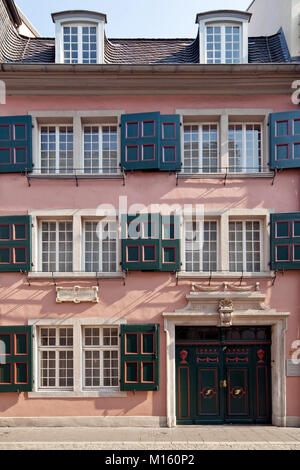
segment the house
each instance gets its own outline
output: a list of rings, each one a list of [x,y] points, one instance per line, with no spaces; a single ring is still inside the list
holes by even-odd
[[[196,22],[199,26],[197,37],[177,39],[115,39],[105,36],[106,15],[95,11],[75,10],[52,13],[56,38],[42,38],[11,0],[0,0],[0,80],[6,91],[6,103],[0,107],[0,424],[51,425],[175,426],[181,424],[272,424],[276,426],[300,426],[300,372],[299,368],[300,326],[299,270],[300,266],[300,139],[300,110],[292,98],[300,70],[299,51],[289,19],[282,25],[276,16],[262,19],[262,2],[255,0],[247,11],[220,10],[197,13]],[[277,0],[278,9],[289,3],[296,9],[300,2]]]

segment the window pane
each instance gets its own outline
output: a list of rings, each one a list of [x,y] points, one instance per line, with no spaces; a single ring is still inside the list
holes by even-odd
[[[261,258],[260,252],[261,250],[260,239],[260,222],[229,222],[229,267],[231,272],[260,272]]]
[[[117,272],[117,250],[118,230],[116,222],[99,223],[95,221],[93,222],[85,222],[85,272]]]

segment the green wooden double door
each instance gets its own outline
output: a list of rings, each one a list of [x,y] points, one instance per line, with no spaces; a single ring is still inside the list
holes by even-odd
[[[245,424],[267,424],[271,422],[271,332],[269,327],[234,327],[228,328],[206,327],[182,327],[176,327],[176,380],[177,424],[224,424],[228,423]]]

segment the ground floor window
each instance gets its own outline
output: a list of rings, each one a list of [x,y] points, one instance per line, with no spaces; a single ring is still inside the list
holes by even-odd
[[[38,361],[37,359],[38,390],[74,391],[75,382],[81,381],[80,390],[91,390],[98,391],[110,389],[119,390],[120,365],[119,336],[119,326],[80,325],[75,322],[72,326],[54,326],[48,325],[37,327]]]

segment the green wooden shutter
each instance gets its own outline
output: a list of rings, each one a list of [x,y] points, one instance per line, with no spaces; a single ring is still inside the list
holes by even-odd
[[[4,216],[0,218],[0,272],[8,272],[31,271],[31,216]]]
[[[300,111],[289,111],[291,112],[270,113],[269,124],[270,146],[270,161],[269,163],[270,169],[300,168]]]
[[[27,115],[25,116],[12,116],[0,117],[0,173],[12,173],[28,171],[32,171],[33,166],[32,161],[32,117]]]
[[[180,245],[181,243],[180,216],[171,215],[169,216],[161,216],[161,237],[162,235],[161,244],[161,271],[179,271],[181,267],[181,262]]]
[[[121,376],[120,387],[122,391],[151,391],[158,390],[159,384],[159,351],[160,329],[159,324],[145,324],[135,325],[121,325]]]
[[[161,115],[160,118],[161,133],[160,148],[160,170],[165,171],[173,171],[181,169],[181,156],[180,133],[180,115]]]
[[[32,326],[0,326],[0,392],[19,392],[32,391],[33,380],[32,375]]]
[[[121,167],[126,170],[157,170],[159,166],[158,156],[159,152],[160,132],[160,113],[158,112],[149,113],[127,114],[121,116]]]
[[[271,233],[270,237],[271,245],[271,261],[270,265],[272,270],[291,270],[300,269],[300,212],[293,213],[289,213],[271,214]]]
[[[123,270],[130,270],[155,271],[160,269],[160,214],[140,214],[138,215],[124,215],[121,220],[122,232],[122,266]]]

